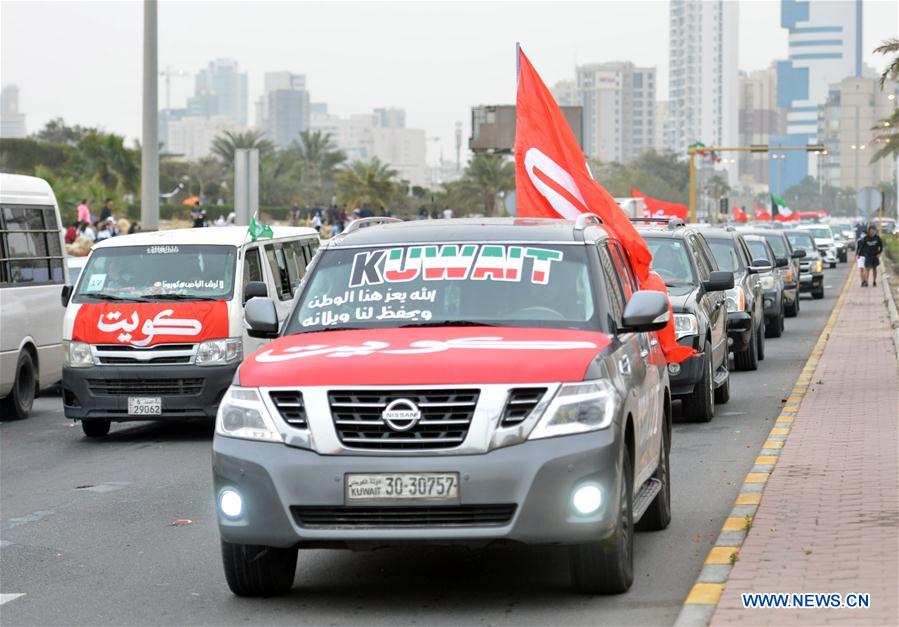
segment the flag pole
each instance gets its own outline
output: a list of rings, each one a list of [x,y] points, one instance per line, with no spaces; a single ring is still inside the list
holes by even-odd
[[[516,54],[516,88],[520,78],[520,57],[521,49],[520,42],[516,42],[515,46]]]

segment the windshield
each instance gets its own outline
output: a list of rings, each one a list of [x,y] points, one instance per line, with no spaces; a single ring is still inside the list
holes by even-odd
[[[805,233],[788,233],[787,236],[791,244],[795,248],[802,249],[807,251],[814,250],[814,243],[811,236]]]
[[[652,269],[658,272],[667,285],[671,286],[687,284],[695,284],[695,278],[692,266],[684,243],[680,240],[669,238],[660,238],[644,237],[652,255]]]
[[[736,251],[732,240],[716,239],[707,239],[708,243],[716,260],[719,271],[741,272],[743,268]]]
[[[829,227],[812,227],[805,230],[811,233],[814,238],[821,239],[832,239],[832,233]]]
[[[752,254],[753,259],[765,259],[772,263],[775,261],[771,257],[769,250],[764,241],[747,239],[746,240]]]
[[[229,246],[205,245],[154,245],[101,248],[94,251],[83,271],[84,275],[78,285],[78,290],[73,300],[77,302],[110,300],[229,300],[233,294],[236,248]]]
[[[771,235],[765,235],[763,236],[773,250],[776,256],[789,258],[790,256],[789,252],[787,249],[787,245],[782,235],[778,234]]]
[[[391,328],[407,326],[451,326],[472,324],[580,329],[598,329],[598,325],[585,246],[517,245],[473,244],[400,246],[325,251],[314,268],[287,328],[286,334],[337,329],[364,328]]]

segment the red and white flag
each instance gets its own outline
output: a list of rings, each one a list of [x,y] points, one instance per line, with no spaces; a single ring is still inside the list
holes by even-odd
[[[516,131],[515,144],[517,216],[575,219],[580,213],[593,213],[602,220],[604,228],[622,243],[634,268],[640,288],[668,293],[662,279],[650,269],[652,257],[646,243],[610,194],[593,179],[583,153],[560,108],[523,51],[518,49],[519,68],[516,107]],[[680,362],[696,353],[693,349],[676,343],[673,314],[669,325],[659,333],[660,343],[668,362]]]

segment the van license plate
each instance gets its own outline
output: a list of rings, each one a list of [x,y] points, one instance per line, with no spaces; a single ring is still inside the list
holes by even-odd
[[[394,500],[398,499],[451,500],[458,499],[459,473],[379,473],[377,474],[347,474],[345,480],[347,500]]]
[[[161,415],[161,397],[128,397],[128,414],[131,416],[156,416]]]

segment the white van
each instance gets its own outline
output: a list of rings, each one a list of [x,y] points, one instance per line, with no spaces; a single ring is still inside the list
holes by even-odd
[[[276,302],[280,320],[288,314],[294,294],[320,244],[317,231],[308,228],[272,227],[273,237],[251,241],[246,227],[212,227],[133,234],[111,238],[95,244],[75,287],[66,289],[63,298],[67,305],[63,327],[64,368],[62,389],[65,417],[81,420],[86,436],[106,436],[113,421],[201,418],[214,420],[219,402],[243,357],[257,349],[264,341],[248,337],[243,320],[243,306],[251,296],[268,296]]]
[[[62,374],[62,352],[61,348],[63,311],[59,306],[60,293],[67,282],[67,270],[64,261],[64,244],[59,211],[54,194],[47,181],[34,177],[0,173],[0,400],[0,419],[26,417],[30,411],[37,391],[58,384]]]

